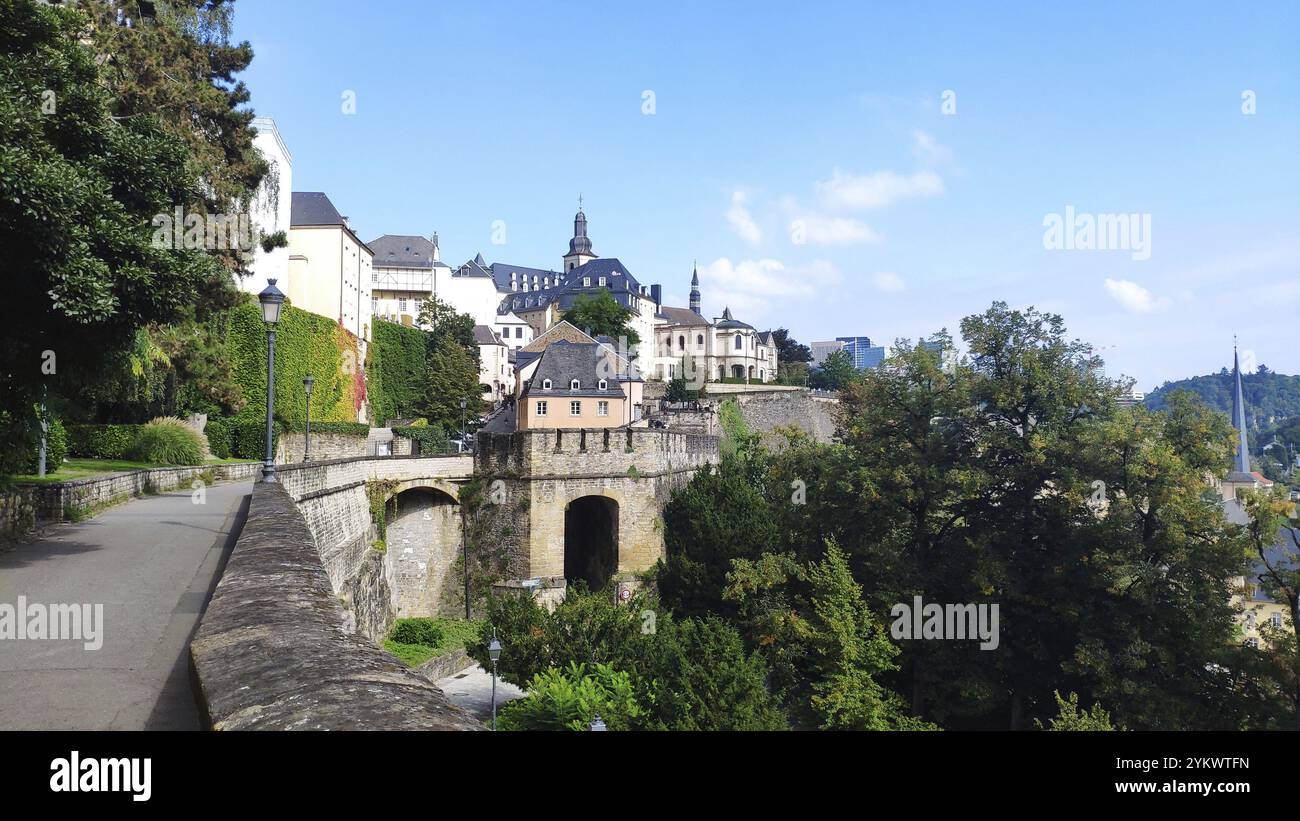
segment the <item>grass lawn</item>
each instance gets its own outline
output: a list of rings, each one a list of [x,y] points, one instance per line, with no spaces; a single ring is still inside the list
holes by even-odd
[[[44,477],[39,477],[34,474],[26,475],[16,475],[8,478],[13,482],[30,483],[54,483],[131,470],[155,468],[160,466],[144,462],[125,460],[110,460],[75,458],[69,458],[62,463],[57,471],[50,472]],[[205,464],[231,464],[252,461],[241,459],[211,459]]]
[[[444,640],[437,646],[400,643],[387,638],[383,643],[384,648],[409,667],[418,667],[432,658],[456,651],[477,640],[482,623],[481,621],[469,621],[462,619],[434,619],[432,620],[442,631]]]

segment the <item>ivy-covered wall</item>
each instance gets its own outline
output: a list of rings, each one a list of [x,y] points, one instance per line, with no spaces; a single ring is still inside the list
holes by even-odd
[[[427,357],[427,335],[421,330],[386,321],[376,319],[372,329],[372,340],[368,348],[369,398],[374,424],[382,425],[390,419],[416,417],[424,400],[424,379]]]
[[[354,422],[365,388],[360,378],[356,339],[334,321],[287,305],[282,310],[276,338],[274,417],[292,426],[302,426],[306,415],[306,400],[302,380],[308,373],[313,374],[312,421],[329,422]],[[249,301],[231,309],[227,343],[233,376],[248,403],[239,417],[265,418],[267,335],[257,303]]]

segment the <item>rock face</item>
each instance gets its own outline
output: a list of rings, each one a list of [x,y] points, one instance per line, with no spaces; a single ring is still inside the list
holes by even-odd
[[[307,523],[282,485],[256,483],[248,518],[190,649],[191,669],[206,720],[213,729],[408,730],[478,730],[484,725],[450,704],[441,690],[356,633],[345,631],[343,610],[331,586]]]

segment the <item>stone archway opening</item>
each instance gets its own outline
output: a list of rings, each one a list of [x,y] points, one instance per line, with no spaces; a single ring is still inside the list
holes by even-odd
[[[434,617],[451,613],[457,577],[456,566],[462,543],[460,507],[456,499],[440,488],[416,486],[397,492],[386,505],[386,531],[385,546],[391,595],[397,617],[429,616]]]
[[[584,496],[570,502],[565,509],[564,577],[570,582],[583,581],[593,591],[607,586],[618,567],[619,507],[616,500],[602,496]]]

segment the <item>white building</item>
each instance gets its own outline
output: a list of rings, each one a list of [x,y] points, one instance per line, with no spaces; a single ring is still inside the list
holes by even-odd
[[[249,208],[249,215],[258,235],[270,235],[283,231],[287,237],[291,223],[292,157],[279,132],[273,119],[266,117],[253,118],[252,126],[258,131],[253,144],[266,161],[269,167]],[[250,265],[251,276],[239,278],[236,284],[243,290],[256,295],[266,287],[268,279],[275,278],[280,283],[287,282],[289,266],[289,250],[287,246],[274,249],[269,253],[262,250],[259,241],[254,248]]]
[[[294,306],[335,320],[361,341],[363,351],[370,339],[372,268],[372,251],[356,235],[325,194],[320,192],[293,192],[289,242],[289,267],[287,283],[279,285]]]
[[[424,304],[433,295],[435,280],[450,276],[451,268],[441,261],[436,233],[432,241],[420,236],[386,234],[367,243],[374,253],[372,274],[371,313],[393,322],[409,326],[414,325]]]
[[[510,350],[500,337],[488,325],[476,325],[474,329],[474,337],[479,353],[479,382],[486,387],[482,397],[485,401],[498,402],[514,394],[515,385],[514,368],[510,361]]]

